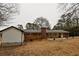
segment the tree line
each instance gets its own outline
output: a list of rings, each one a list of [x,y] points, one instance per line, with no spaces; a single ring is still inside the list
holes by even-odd
[[[63,4],[59,4],[60,8],[61,6],[64,11],[59,20],[58,21],[58,22],[54,27],[53,29],[57,30],[61,29],[59,30],[65,30],[70,32],[70,36],[75,36],[79,35],[79,3],[61,3]]]
[[[57,23],[53,28],[53,30],[64,30],[69,31],[71,36],[77,35],[75,36],[79,35],[79,3],[60,3],[59,5],[58,3],[60,10],[64,11]],[[18,4],[14,3],[0,3],[0,26],[4,26],[5,24],[4,25],[5,21],[12,20],[12,17],[18,13]],[[51,29],[50,25],[47,19],[42,17],[39,17],[38,19],[37,17],[33,23],[27,23],[26,25],[26,29],[31,29],[36,30],[34,29],[39,29],[44,26],[44,27],[48,27],[46,28]],[[20,24],[18,24],[18,28],[22,29],[24,27]]]
[[[40,27],[47,27],[47,29],[50,29],[51,28],[49,23],[47,19],[43,17],[39,17],[35,19],[33,23],[27,23],[25,27],[26,27],[27,30],[38,30],[42,28]],[[18,28],[22,29],[23,28],[22,25],[21,26],[19,23]]]
[[[18,9],[19,5],[20,4],[14,3],[0,3],[0,26],[8,26],[4,23],[7,22],[8,24],[7,20],[8,21],[13,19],[13,15],[14,17],[19,11],[19,7]],[[42,17],[38,17],[38,19],[37,17],[33,23],[27,23],[26,25],[26,29],[31,29],[36,30],[34,29],[39,29],[44,26],[47,26],[48,29],[50,29],[50,25],[47,19]],[[16,25],[19,27],[17,28],[23,29],[23,26],[20,24]]]

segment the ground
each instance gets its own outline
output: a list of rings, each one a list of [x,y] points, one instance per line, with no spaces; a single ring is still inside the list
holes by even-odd
[[[28,55],[35,56],[49,56],[47,55],[52,56],[64,56],[62,55],[67,56],[74,56],[72,55],[76,56],[79,55],[79,38],[69,38],[71,39],[66,39],[52,40],[45,40],[45,39],[40,41],[36,41],[26,42],[21,46],[9,47],[3,47],[1,48],[0,46],[0,55],[12,55],[13,56],[14,55],[19,56],[17,55],[26,56],[30,56]]]

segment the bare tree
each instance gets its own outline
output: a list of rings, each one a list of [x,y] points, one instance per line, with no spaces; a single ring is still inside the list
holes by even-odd
[[[79,3],[61,3],[63,4],[59,4],[59,5],[62,9],[64,12],[63,14],[66,14],[67,18],[72,21],[74,21],[76,22],[76,26],[79,26],[78,22],[79,24]],[[73,22],[73,23],[74,23],[75,22]]]
[[[38,17],[40,18],[36,18],[35,22],[34,20],[34,24],[40,25],[39,26],[40,28],[44,26],[48,27],[48,29],[50,29],[50,25],[47,19],[42,17]]]
[[[70,12],[77,10],[79,10],[79,3],[59,3],[58,5],[60,9],[62,9],[65,13]]]
[[[18,11],[18,4],[14,3],[0,3],[0,25],[3,25],[5,20],[6,22],[8,20],[15,15],[16,15],[16,14]]]
[[[61,29],[59,30],[64,29],[64,24],[65,26],[66,17],[65,19],[66,15],[64,14],[62,15],[61,16],[57,23],[57,24],[52,28],[56,30]]]
[[[64,25],[63,23],[64,27],[64,28],[68,29],[74,27],[74,25],[78,26],[79,24],[78,25],[79,21],[79,3],[60,3],[59,6],[60,10],[64,11],[60,18],[62,19],[62,21],[64,21]],[[62,25],[63,22],[61,22],[61,20],[58,20],[58,24],[57,22],[58,26],[60,25]],[[63,26],[60,26],[60,28],[61,27]],[[56,29],[56,26],[55,27]]]
[[[19,29],[23,29],[23,26],[20,24],[17,25]]]
[[[78,35],[79,35],[78,33],[79,29],[79,3],[61,3],[63,4],[59,4],[60,8],[59,6],[60,10],[64,11],[63,14],[64,15],[61,15],[60,19],[61,19],[65,22],[64,23],[63,26],[64,24],[64,28],[62,29],[67,30],[69,31],[71,36]],[[53,29],[60,29],[58,28],[62,27],[58,25],[61,24],[64,22],[61,22],[61,20],[58,20],[58,24],[57,22],[58,26],[57,28],[56,24]]]
[[[37,24],[31,23],[27,23],[26,25],[26,29],[30,29],[37,30],[39,29],[39,26]]]

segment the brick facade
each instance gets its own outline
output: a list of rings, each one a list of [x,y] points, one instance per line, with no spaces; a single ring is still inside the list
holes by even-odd
[[[33,32],[29,31],[25,32],[24,37],[25,37],[25,41],[29,41],[38,40],[50,38],[59,38],[68,37],[69,35],[69,33],[67,32],[49,32],[45,31],[48,29],[44,27],[40,29],[42,30],[41,31],[37,31]],[[49,29],[49,31],[50,31],[50,30]]]

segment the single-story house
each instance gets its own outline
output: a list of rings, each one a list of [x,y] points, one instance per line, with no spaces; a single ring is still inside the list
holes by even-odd
[[[17,45],[21,45],[23,43],[24,39],[24,32],[20,29],[17,28],[13,26],[11,26],[2,30],[0,30],[0,45],[3,46],[8,45],[6,46]]]
[[[50,30],[45,27],[42,27],[42,28],[38,30],[34,30],[30,29],[30,30],[25,29],[24,32],[24,36],[25,40],[24,38],[25,41],[34,40],[38,40],[50,38],[68,38],[69,34],[69,32],[68,31],[60,30],[51,30],[50,28]]]

